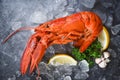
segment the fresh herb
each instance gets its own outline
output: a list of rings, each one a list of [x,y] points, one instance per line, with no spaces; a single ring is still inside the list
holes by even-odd
[[[83,60],[83,59],[87,60],[90,66],[92,66],[94,63],[93,59],[98,58],[101,56],[101,49],[102,47],[100,42],[96,39],[86,50],[86,52],[85,50],[82,54],[79,50],[79,48],[74,48],[72,49],[72,53],[73,57],[77,60]]]

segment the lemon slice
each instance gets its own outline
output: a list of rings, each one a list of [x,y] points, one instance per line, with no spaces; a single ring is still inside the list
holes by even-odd
[[[103,26],[103,30],[102,31],[98,37],[98,39],[100,42],[102,46],[102,51],[106,50],[108,48],[110,40],[109,32],[108,31],[105,27],[106,26]]]
[[[77,65],[77,61],[75,59],[68,55],[64,54],[59,54],[54,56],[49,60],[48,64],[54,65],[55,66],[68,64],[69,65]]]

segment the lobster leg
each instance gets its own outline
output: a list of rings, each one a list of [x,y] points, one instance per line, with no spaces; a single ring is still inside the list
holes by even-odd
[[[80,40],[75,41],[73,45],[76,47],[80,47],[84,41],[84,39],[80,38],[82,39],[78,39]]]
[[[78,38],[82,35],[78,32],[74,31],[73,31],[71,32],[70,33],[66,35],[64,39],[62,39],[62,41],[66,40],[68,38],[72,38],[72,39],[74,38],[69,36],[72,36],[70,35],[79,36],[79,37],[73,37],[75,38],[77,39]]]
[[[71,41],[76,40],[82,37],[83,34],[80,33],[75,31],[73,31],[68,34],[62,34],[52,38],[54,38],[54,39],[52,43],[50,43],[50,45],[55,44],[65,44],[69,42],[73,42]]]

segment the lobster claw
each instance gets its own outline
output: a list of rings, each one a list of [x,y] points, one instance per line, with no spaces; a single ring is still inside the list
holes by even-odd
[[[36,38],[32,38],[35,36],[33,35],[29,40],[27,44],[27,46],[23,53],[21,60],[20,69],[22,75],[24,75],[26,72],[28,68],[28,66],[30,63],[32,52],[34,49],[34,47],[37,41]]]
[[[47,41],[43,41],[40,39],[39,41],[38,37],[35,37],[39,35],[38,34],[36,34],[32,35],[32,37],[30,39],[24,52],[21,60],[21,66],[20,64],[21,68],[20,67],[21,71],[21,74],[25,74],[27,70],[29,65],[30,65],[30,72],[31,74],[36,67],[38,70],[38,64],[41,60],[44,55],[44,53],[46,49],[46,45],[45,45],[46,42]],[[43,42],[44,42],[45,42],[44,44]],[[39,76],[39,73],[38,74]]]
[[[37,69],[38,67],[38,65],[42,58],[43,58],[46,48],[46,46],[40,42],[37,44],[37,46],[34,51],[32,55],[31,63],[30,68],[30,73],[32,73],[36,66]]]

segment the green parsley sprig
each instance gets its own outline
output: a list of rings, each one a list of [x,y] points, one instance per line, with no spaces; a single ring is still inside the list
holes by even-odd
[[[79,48],[73,48],[72,50],[72,54],[75,59],[79,61],[80,59],[80,61],[84,59],[88,61],[88,62],[91,67],[94,63],[94,61],[92,61],[96,58],[99,58],[101,55],[101,50],[102,46],[100,42],[96,39],[82,54],[79,50]]]

